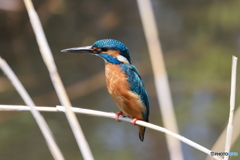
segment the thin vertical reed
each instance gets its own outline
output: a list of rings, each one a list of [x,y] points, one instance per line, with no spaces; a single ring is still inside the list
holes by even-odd
[[[234,56],[232,58],[232,65],[231,84],[230,101],[230,108],[229,119],[227,127],[226,138],[225,148],[225,152],[230,152],[232,138],[233,128],[233,118],[235,106],[236,89],[236,82],[237,66],[237,62],[238,58]],[[224,159],[224,160],[228,160],[229,158],[229,156],[225,156]]]
[[[179,133],[178,129],[172,102],[170,90],[168,79],[165,67],[162,51],[159,38],[158,35],[157,27],[153,11],[150,0],[137,0],[138,5],[141,18],[145,35],[147,42],[148,48],[150,52],[150,57],[151,59],[154,76],[156,89],[157,91],[158,99],[163,120],[163,125],[168,129],[176,133]],[[175,139],[174,138],[167,135],[166,136],[168,149],[170,153],[170,156],[171,160],[183,160],[183,157],[181,149],[181,144],[179,140]]]
[[[76,140],[84,159],[90,160],[94,160],[92,153],[88,144],[86,140],[79,124],[77,120],[76,115],[72,112],[71,108],[71,104],[69,100],[59,75],[50,49],[45,36],[41,23],[37,14],[34,8],[31,0],[24,0],[29,16],[37,41],[41,53],[44,61],[49,71],[51,79],[55,88],[57,94],[62,105],[66,108],[65,113]]]

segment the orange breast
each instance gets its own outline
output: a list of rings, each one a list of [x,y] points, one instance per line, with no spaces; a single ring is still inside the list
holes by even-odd
[[[111,96],[121,111],[127,116],[128,116],[132,118],[143,119],[142,115],[142,111],[143,113],[145,108],[139,96],[130,90],[130,86],[129,86],[127,78],[123,71],[122,71],[120,66],[114,64],[108,63],[105,64],[106,84],[109,92]]]

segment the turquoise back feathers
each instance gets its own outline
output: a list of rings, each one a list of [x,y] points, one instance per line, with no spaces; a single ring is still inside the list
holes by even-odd
[[[144,118],[144,120],[148,122],[149,112],[149,104],[148,95],[146,91],[142,80],[140,75],[139,74],[137,69],[134,65],[122,64],[121,64],[123,72],[124,70],[126,75],[127,75],[128,80],[128,84],[129,82],[131,91],[139,95],[146,108],[146,112],[143,112],[142,114]]]

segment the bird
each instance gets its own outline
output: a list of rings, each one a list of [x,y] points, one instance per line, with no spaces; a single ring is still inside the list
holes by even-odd
[[[131,122],[135,125],[137,120],[141,120],[149,123],[149,102],[148,95],[141,77],[137,69],[131,62],[130,53],[128,48],[121,42],[117,40],[111,39],[103,39],[97,41],[90,46],[70,48],[61,50],[61,52],[89,53],[96,56],[101,57],[105,62],[105,69],[106,85],[109,93],[112,98],[120,110],[120,112],[116,113],[115,119],[120,122],[119,117],[121,115],[129,117],[133,119]],[[143,141],[146,128],[138,125],[139,136],[139,140]]]

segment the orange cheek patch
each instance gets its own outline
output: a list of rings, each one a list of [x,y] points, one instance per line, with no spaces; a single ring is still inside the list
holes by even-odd
[[[119,53],[121,52],[113,50],[109,50],[107,53],[112,56],[115,57],[116,57],[121,54]]]

